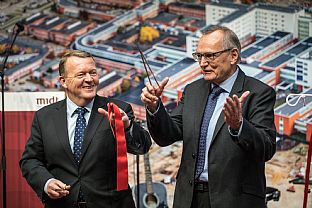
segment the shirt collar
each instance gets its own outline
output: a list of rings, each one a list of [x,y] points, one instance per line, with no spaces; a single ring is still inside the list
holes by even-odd
[[[79,107],[81,107],[77,105],[67,97],[66,99],[67,103],[66,101],[67,105],[67,112],[69,116],[70,114],[71,118],[74,114],[74,111]],[[88,110],[87,111],[87,112],[91,112],[93,105],[94,101],[94,97],[92,100],[92,101],[85,106],[83,107]]]
[[[219,87],[220,87],[226,91],[228,93],[230,93],[234,84],[235,81],[238,75],[238,73],[239,69],[237,68],[235,72],[227,79],[220,84]],[[216,85],[212,83],[212,88]]]

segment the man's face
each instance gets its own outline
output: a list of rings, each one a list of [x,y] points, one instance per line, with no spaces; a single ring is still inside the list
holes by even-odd
[[[214,55],[209,58],[202,57],[199,61],[202,71],[205,80],[210,81],[218,85],[224,81],[228,78],[235,72],[236,68],[236,62],[238,57],[238,53],[236,49],[226,50],[229,48],[223,48],[223,41],[224,35],[222,31],[218,30],[208,34],[202,36],[198,43],[198,46],[196,52],[202,54],[208,53],[210,54],[214,53]]]
[[[96,69],[95,63],[92,58],[82,58],[73,56],[68,58],[65,64],[65,74],[62,76],[60,76],[60,81],[63,87],[66,91],[67,95],[73,102],[79,106],[84,106],[90,102],[96,95],[96,92],[99,81],[98,75]]]

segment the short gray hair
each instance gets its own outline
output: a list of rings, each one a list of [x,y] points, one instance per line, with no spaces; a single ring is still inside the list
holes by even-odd
[[[212,25],[214,26],[210,26],[207,30],[203,32],[203,35],[207,35],[212,33],[218,30],[222,31],[224,34],[223,49],[236,48],[238,49],[238,62],[240,61],[241,57],[241,45],[239,39],[235,33],[230,29],[228,27],[217,25]]]

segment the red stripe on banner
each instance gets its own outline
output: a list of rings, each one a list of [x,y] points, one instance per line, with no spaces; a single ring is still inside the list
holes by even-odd
[[[113,113],[115,119],[109,119],[110,124],[114,135],[116,139],[117,161],[117,191],[124,190],[128,189],[128,165],[127,152],[125,134],[124,129],[124,125],[122,120],[122,116],[118,107],[118,106],[113,103],[108,103],[108,112],[109,118],[111,118]]]
[[[7,183],[6,190],[6,208],[42,208],[44,207],[40,200],[22,176],[21,171],[19,165],[19,161],[23,152],[30,133],[32,122],[33,116],[35,112],[31,111],[12,111],[8,112],[5,112],[6,142],[6,174]],[[1,170],[0,177],[0,208],[3,208],[3,175]],[[0,156],[2,152],[2,150],[0,146]]]

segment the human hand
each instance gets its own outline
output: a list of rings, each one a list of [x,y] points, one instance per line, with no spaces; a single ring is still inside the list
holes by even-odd
[[[223,108],[225,122],[227,123],[232,130],[236,130],[238,131],[241,125],[243,119],[242,112],[242,107],[247,97],[250,93],[249,91],[245,91],[239,99],[237,95],[233,95],[233,97],[227,97]]]
[[[158,104],[159,98],[163,91],[165,87],[169,80],[169,79],[167,76],[165,79],[160,82],[159,86],[153,86],[149,84],[148,82],[142,90],[141,96],[141,100],[151,112],[155,112]]]
[[[114,124],[115,114],[113,113],[112,112],[110,116],[106,110],[102,108],[98,108],[98,112],[104,116],[105,118],[109,120],[109,122]],[[121,112],[122,119],[124,126],[125,129],[129,127],[131,123],[131,122],[128,116],[123,110],[119,108],[120,114]],[[110,103],[108,103],[108,108],[110,108]]]
[[[58,199],[63,197],[69,195],[70,185],[67,185],[62,182],[61,181],[56,179],[53,179],[48,183],[47,188],[47,192],[48,196],[52,199]]]

